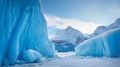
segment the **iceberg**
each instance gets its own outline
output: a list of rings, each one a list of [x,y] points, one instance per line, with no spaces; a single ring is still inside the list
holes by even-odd
[[[23,59],[27,62],[29,63],[30,62],[36,62],[40,61],[41,57],[40,53],[34,50],[30,49],[29,49],[25,51],[23,55]]]
[[[16,60],[16,59],[23,60],[23,55],[26,50],[30,49],[34,50],[38,52],[43,56],[48,58],[49,57],[53,57],[54,55],[54,46],[49,40],[47,34],[47,28],[46,24],[47,24],[41,11],[40,0],[28,0],[0,0],[0,14],[1,12],[0,19],[0,51],[0,65],[2,65],[4,61],[5,60],[6,60],[5,62],[10,64],[14,64]]]
[[[101,57],[112,57],[110,58],[115,57],[120,57],[120,28],[115,28],[117,29],[113,29],[103,33],[103,34],[100,35],[87,40],[87,41],[84,42],[78,45],[75,49],[75,55],[78,56],[86,56]]]

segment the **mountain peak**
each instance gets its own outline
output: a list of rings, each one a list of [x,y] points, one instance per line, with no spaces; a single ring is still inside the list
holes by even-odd
[[[66,30],[73,29],[72,26],[68,26],[66,29]]]
[[[105,29],[107,27],[105,26],[98,26],[97,29]]]
[[[72,34],[83,33],[81,32],[80,31],[76,29],[71,26],[69,26],[65,29],[65,33],[70,33]]]
[[[115,19],[117,20],[114,22],[119,23],[120,23],[120,18],[117,18],[119,19]]]
[[[115,20],[115,22],[106,27],[107,26],[101,26],[97,27],[97,28],[92,35],[97,35],[101,33],[105,32],[112,29],[119,28],[120,28],[120,18],[119,18]]]
[[[76,41],[81,42],[85,39],[85,35],[84,37],[83,33],[76,29],[70,26],[69,26],[65,29],[61,29],[63,30],[58,31],[54,38],[50,39],[53,41],[57,41],[55,40],[60,41],[65,41],[69,42],[73,44],[76,44]]]

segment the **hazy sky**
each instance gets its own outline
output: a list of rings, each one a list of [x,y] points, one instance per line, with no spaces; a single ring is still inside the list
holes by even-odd
[[[54,32],[58,30],[56,29],[62,29],[68,26],[69,25],[73,26],[74,28],[78,29],[84,33],[88,33],[89,34],[93,32],[95,28],[99,25],[108,25],[114,22],[115,20],[116,19],[120,17],[120,0],[41,0],[42,8],[42,10],[44,14],[46,19],[47,19],[49,31],[49,34],[56,33]],[[88,30],[89,28],[89,32]]]

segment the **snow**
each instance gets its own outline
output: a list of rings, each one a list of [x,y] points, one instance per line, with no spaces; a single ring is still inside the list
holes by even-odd
[[[96,58],[92,59],[94,58],[89,59],[85,59],[73,58],[75,59],[71,58],[65,58],[63,59],[59,59],[48,61],[44,63],[40,64],[42,63],[38,63],[24,64],[20,65],[10,66],[11,67],[120,67],[120,59],[118,58],[101,58],[103,59],[99,58]]]
[[[95,30],[93,34],[91,34],[91,36],[95,36],[104,32],[111,30],[111,29],[120,28],[120,18],[116,19],[116,21],[108,26],[98,26],[96,30]]]
[[[13,64],[15,63],[17,59],[22,60],[23,56],[22,56],[25,51],[29,49],[32,49],[40,53],[42,56],[47,57],[53,57],[54,55],[54,46],[49,40],[47,34],[47,30],[46,21],[43,16],[42,14],[39,0],[11,0],[0,0],[0,14],[1,12],[0,19],[0,37],[0,67],[4,62],[9,64]]]
[[[120,65],[120,59],[60,59],[62,60],[57,60],[51,61],[40,66],[43,67],[119,67]]]
[[[56,53],[60,58],[53,59],[49,61],[43,58],[41,58],[41,60],[42,62],[35,63],[23,64],[18,64],[11,66],[8,67],[120,67],[120,58],[107,58],[105,57],[101,58],[95,57],[97,58],[93,57],[82,57],[74,56],[75,52],[58,52]]]
[[[41,57],[41,54],[38,52],[34,50],[30,49],[26,50],[23,54],[23,58],[26,62],[30,63],[31,62],[36,62],[40,61]]]
[[[119,43],[120,39],[120,28],[116,28],[118,29],[113,29],[102,34],[98,36],[92,38],[78,45],[75,49],[76,55],[79,56],[88,56],[101,57],[105,57],[103,56],[108,57],[120,57],[120,48],[119,50],[120,46],[120,41]]]
[[[83,59],[79,58],[69,57],[67,56],[73,55],[75,54],[71,52],[65,53],[57,53],[58,55],[59,56],[63,58],[59,59],[61,58],[54,59],[49,61],[49,58],[53,58],[54,56],[54,47],[55,47],[49,40],[47,35],[47,31],[46,20],[45,20],[43,15],[42,14],[40,4],[40,0],[0,0],[0,14],[1,12],[0,19],[0,44],[0,66],[3,65],[11,65],[10,67],[81,67],[79,66],[86,67],[119,67],[120,65],[120,59],[118,58],[109,58],[105,59],[101,58],[94,58],[90,59],[86,58]],[[88,55],[99,56],[116,57],[120,57],[120,43],[119,45],[120,37],[120,29],[116,29],[105,33],[103,35],[96,37],[81,44],[85,44],[83,45],[79,45],[76,49],[76,53],[79,55],[83,55],[90,56]],[[69,26],[67,29],[59,31],[56,35],[58,35],[53,40],[61,40],[69,42],[76,45],[77,44],[83,42],[83,41],[85,38],[85,37],[80,31],[76,30]],[[27,64],[26,62],[36,62],[39,60],[42,62],[35,63],[31,63]],[[44,57],[48,59],[43,62],[42,58],[40,57]],[[119,27],[119,20],[118,18],[116,25]],[[23,63],[19,61],[23,61],[26,63],[22,64],[19,63]],[[109,25],[113,28],[116,26]],[[17,63],[17,59],[19,64],[16,64],[14,63]],[[82,48],[80,51],[80,47],[82,46]],[[16,65],[13,65],[11,64],[15,64]],[[66,46],[63,47],[66,48]]]
[[[55,54],[59,56],[61,58],[67,57],[71,56],[75,54],[75,52],[56,52]]]
[[[98,26],[97,28],[92,35],[97,35],[106,31],[106,26]]]
[[[115,23],[110,24],[108,27],[108,29],[111,29],[120,28],[120,18],[119,18],[117,19],[116,19]]]
[[[55,37],[51,38],[51,41],[66,41],[75,45],[79,44],[78,43],[83,42],[83,41],[85,38],[86,37],[82,34],[83,33],[75,29],[70,26],[69,25],[66,29],[60,30],[56,33]],[[77,43],[77,42],[76,42],[79,37],[79,41],[81,41]]]

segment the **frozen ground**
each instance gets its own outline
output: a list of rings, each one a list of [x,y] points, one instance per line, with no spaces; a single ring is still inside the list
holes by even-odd
[[[120,67],[120,59],[101,59],[95,58],[97,59],[59,59],[55,60],[45,63],[39,67]]]
[[[56,52],[55,54],[62,58],[68,57],[75,54],[75,52]]]
[[[70,55],[74,54],[74,52],[70,52],[66,53],[57,53],[58,55],[59,56],[63,58],[56,59],[49,61],[44,60],[42,63],[37,63],[25,64],[17,65],[19,64],[12,66],[9,67],[120,67],[120,58],[88,58],[90,59],[86,58],[81,58],[75,57],[77,58],[73,57],[67,57]]]

